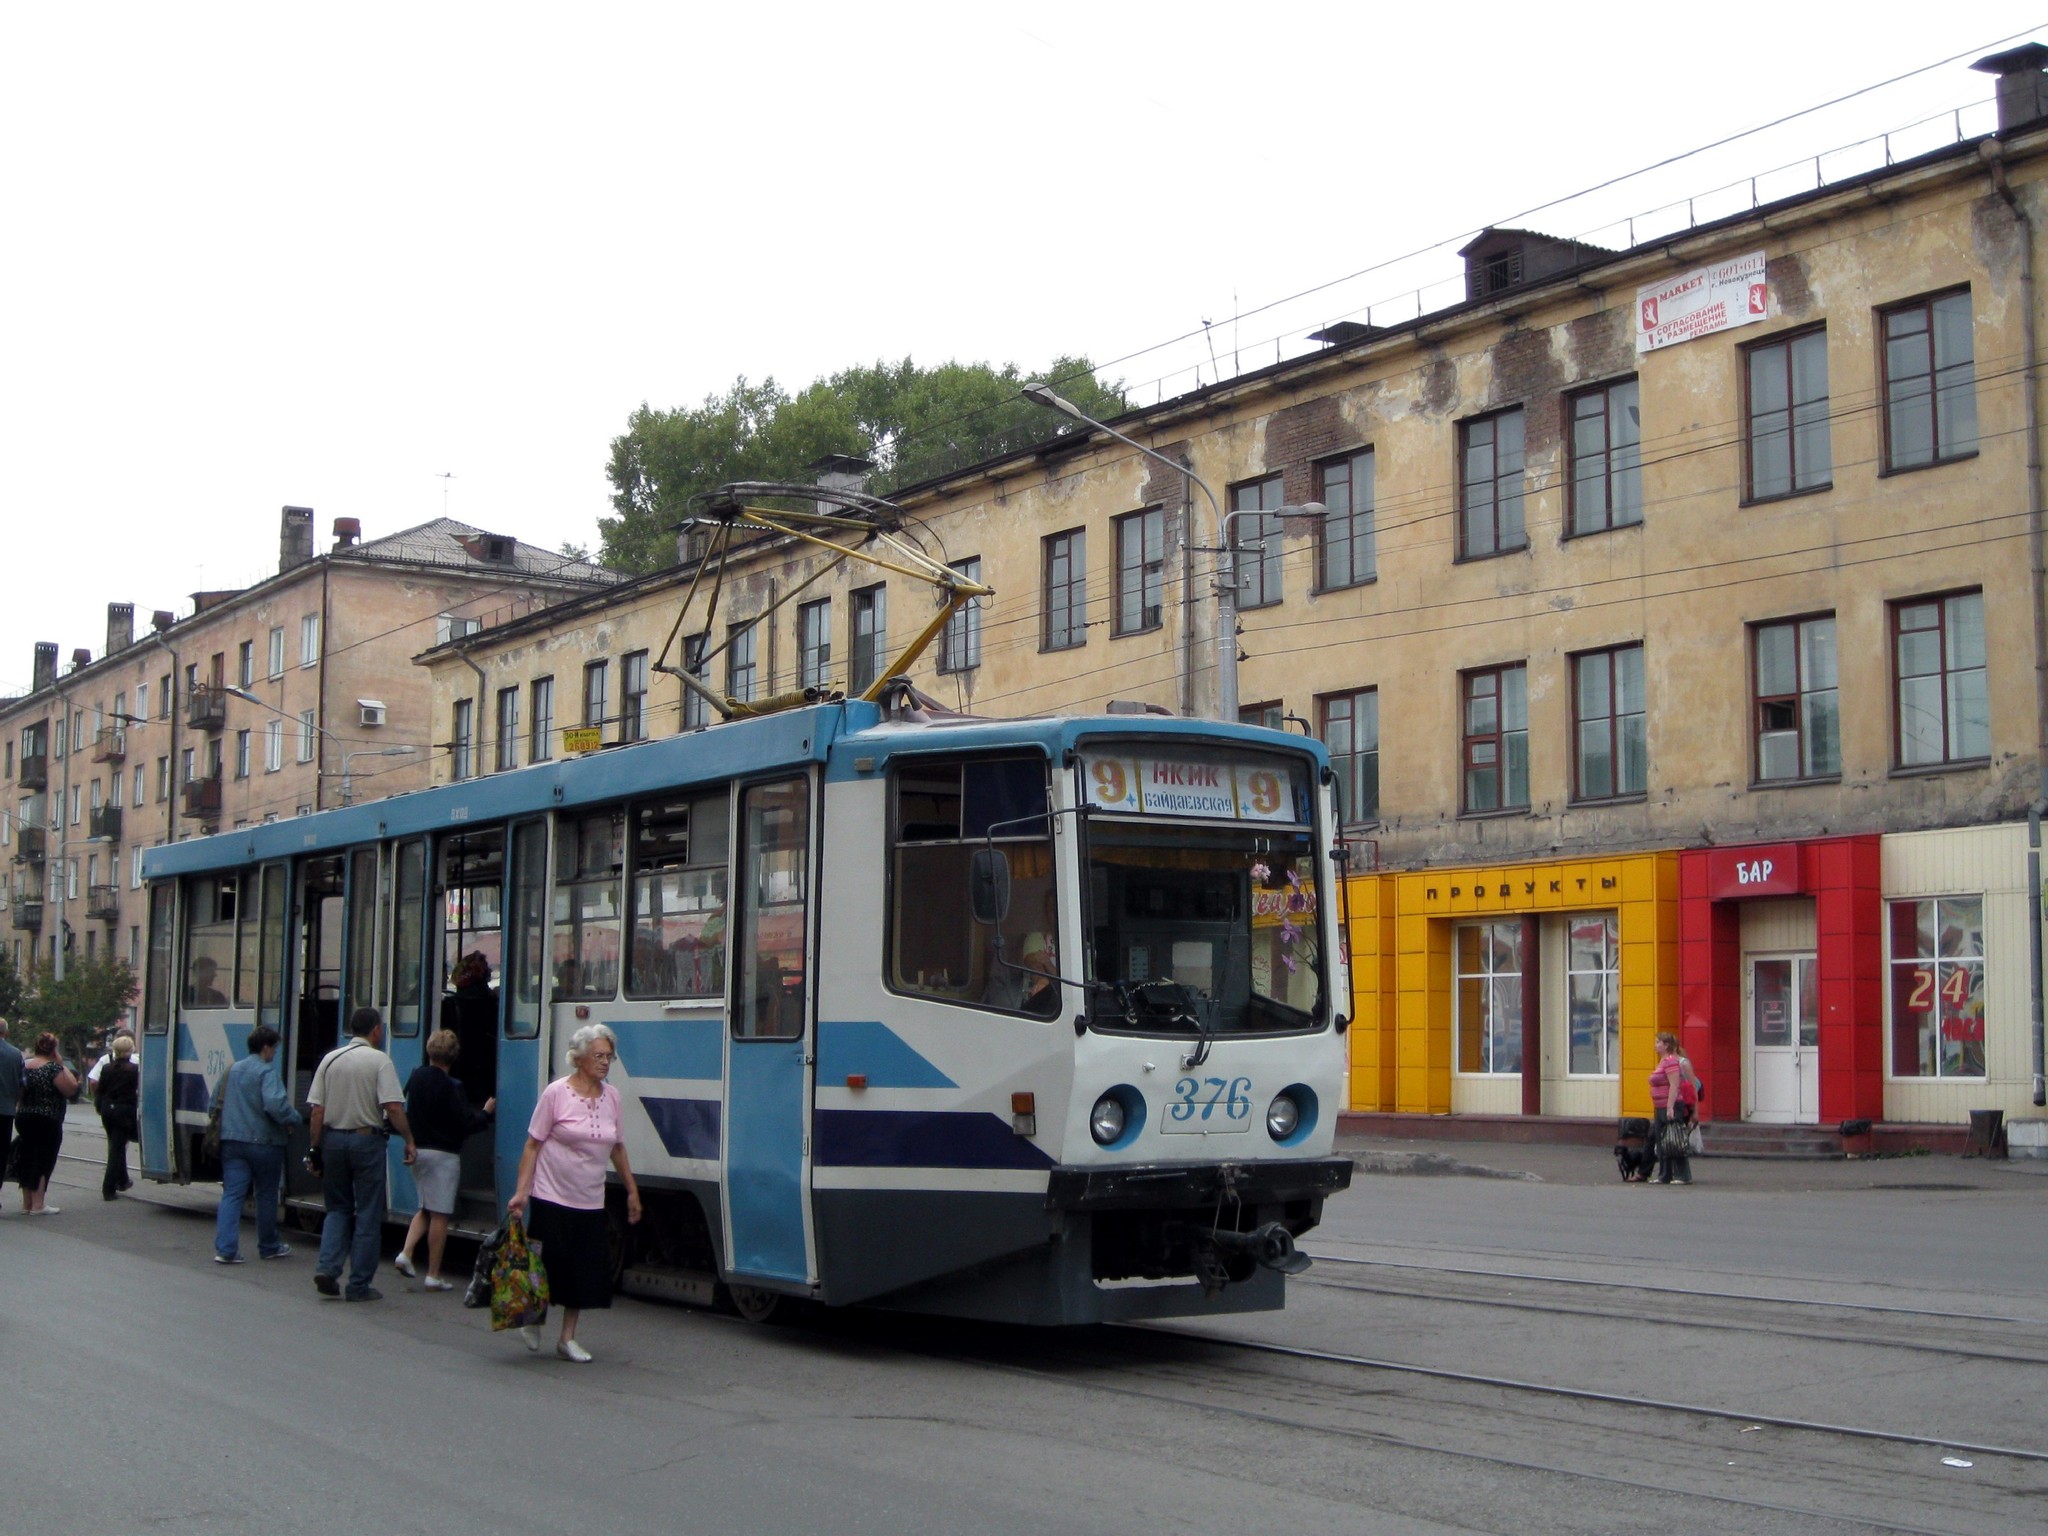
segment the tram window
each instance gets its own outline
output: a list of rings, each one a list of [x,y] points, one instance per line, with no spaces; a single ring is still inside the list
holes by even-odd
[[[348,924],[348,959],[345,1009],[351,1013],[357,1008],[376,1004],[377,923],[380,906],[380,861],[376,848],[364,848],[351,854]]]
[[[633,813],[632,947],[627,988],[629,997],[718,996],[724,989],[727,888],[727,796],[722,791],[714,795],[637,806]]]
[[[621,942],[621,884],[623,873],[624,814],[615,811],[564,821],[559,828],[554,893],[554,997],[565,999],[607,999],[617,996]]]
[[[282,1007],[287,909],[286,869],[280,865],[271,865],[262,870],[260,878],[258,1001],[260,1021],[275,1026],[280,1021]]]
[[[1046,762],[1041,756],[905,766],[895,777],[892,821],[895,831],[890,981],[897,990],[1006,1011],[1049,1015],[1060,1008],[1059,989],[1031,973],[1057,971],[1057,903],[1047,806]],[[967,898],[968,871],[973,852],[992,839],[1004,852],[1012,875],[1010,911],[1002,926],[1000,960],[994,929],[974,922]]]
[[[736,956],[740,974],[732,1027],[738,1038],[793,1039],[803,1035],[808,901],[809,788],[801,779],[749,786],[743,793],[741,815],[746,861],[741,889],[742,919]]]
[[[514,834],[514,861],[508,957],[510,968],[504,1030],[509,1038],[532,1038],[539,1030],[548,869],[546,861],[547,829],[542,821],[529,821],[518,826]]]
[[[423,842],[416,840],[399,845],[395,853],[395,887],[392,920],[392,1030],[397,1035],[414,1035],[420,1028],[426,957],[425,888],[425,850]]]
[[[443,946],[441,951],[449,975],[462,956],[480,951],[496,972],[501,962],[501,896],[504,877],[505,833],[501,827],[445,839],[441,845]]]
[[[151,888],[149,942],[145,991],[145,1028],[148,1033],[163,1034],[168,1032],[171,1009],[173,936],[173,885],[162,881]]]
[[[235,984],[238,895],[237,876],[193,878],[187,884],[184,1007],[195,1009],[224,1008],[230,1006],[229,988]]]

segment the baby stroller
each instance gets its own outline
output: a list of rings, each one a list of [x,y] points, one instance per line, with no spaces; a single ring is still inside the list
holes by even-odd
[[[1645,1182],[1654,1170],[1656,1159],[1655,1151],[1651,1144],[1652,1121],[1646,1118],[1624,1117],[1619,1120],[1614,1154],[1618,1170],[1624,1182]]]

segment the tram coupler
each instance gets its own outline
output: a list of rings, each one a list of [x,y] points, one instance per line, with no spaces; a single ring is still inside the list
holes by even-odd
[[[1209,1234],[1210,1241],[1221,1252],[1248,1256],[1261,1266],[1285,1274],[1299,1274],[1310,1267],[1312,1260],[1297,1248],[1292,1233],[1280,1222],[1269,1222],[1247,1233],[1218,1229]]]

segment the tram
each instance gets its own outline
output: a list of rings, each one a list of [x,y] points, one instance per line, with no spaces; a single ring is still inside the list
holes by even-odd
[[[463,1046],[455,1071],[475,1101],[496,1093],[496,1124],[465,1151],[457,1229],[487,1230],[512,1191],[529,1114],[576,1028],[599,1021],[616,1033],[627,1142],[647,1215],[629,1228],[614,1187],[615,1262],[625,1289],[769,1314],[791,1298],[1044,1325],[1277,1308],[1325,1197],[1349,1185],[1351,1162],[1332,1155],[1349,1006],[1331,774],[1320,743],[1260,728],[1139,713],[1004,721],[929,713],[905,687],[876,701],[839,700],[151,849],[144,1005],[144,1175],[178,1183],[196,1178],[213,1087],[259,1023],[282,1033],[279,1061],[296,1104],[354,1008],[377,1006],[402,1080],[421,1059],[427,1033],[453,1027]],[[287,1164],[286,1205],[310,1218],[320,1209],[300,1130]],[[391,1219],[406,1220],[418,1197],[395,1140],[390,1151]]]

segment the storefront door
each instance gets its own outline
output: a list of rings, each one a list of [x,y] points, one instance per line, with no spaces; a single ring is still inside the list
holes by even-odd
[[[1818,1123],[1819,1078],[1817,958],[1812,954],[1751,956],[1748,1011],[1751,1097],[1750,1120],[1771,1123]]]

